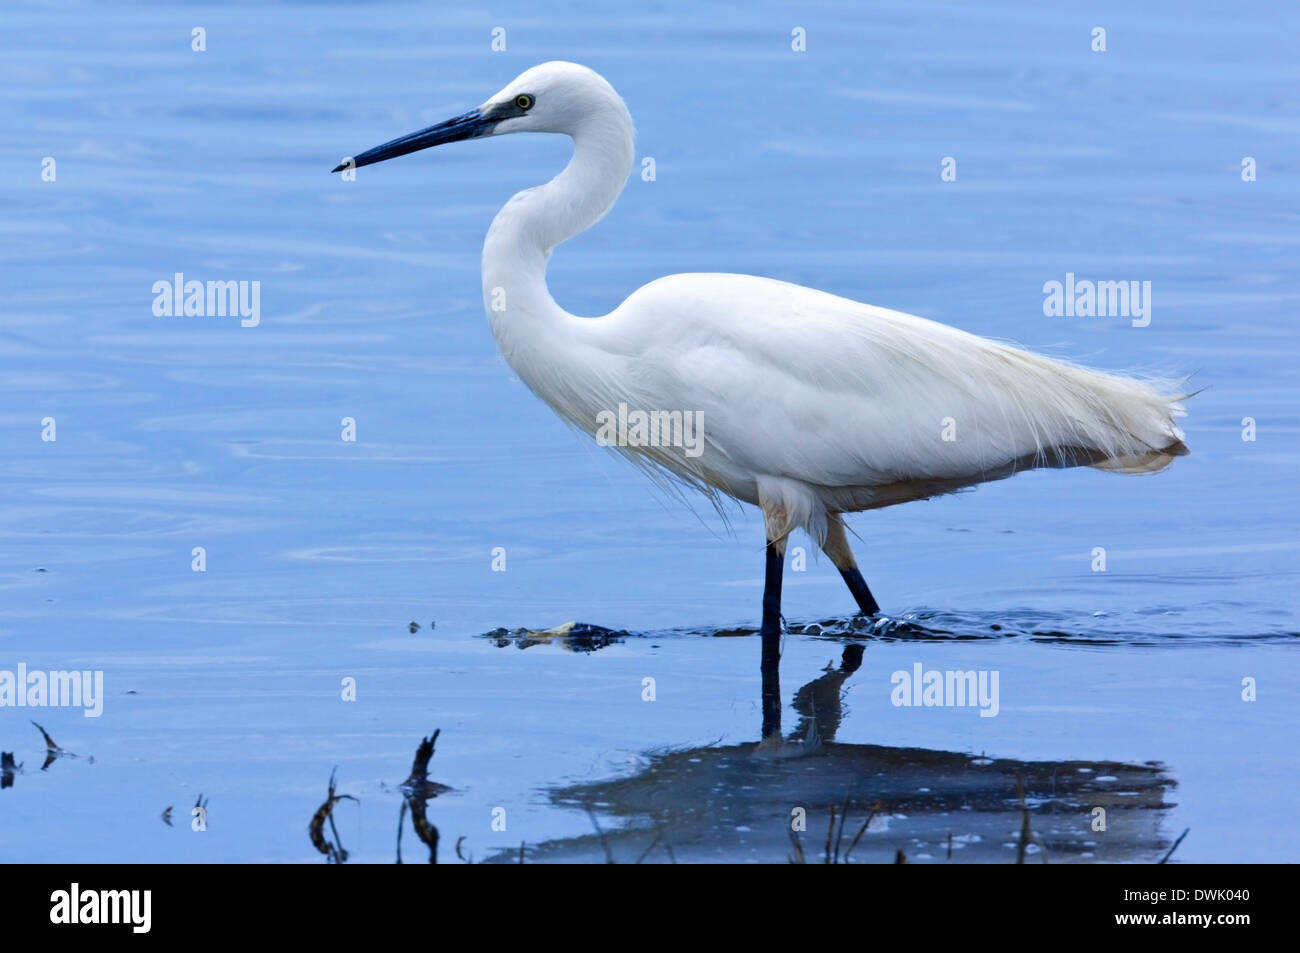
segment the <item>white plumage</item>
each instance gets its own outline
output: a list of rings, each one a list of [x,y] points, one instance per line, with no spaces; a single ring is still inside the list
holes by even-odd
[[[593,434],[599,412],[617,407],[701,412],[707,451],[693,459],[677,448],[635,448],[638,453],[683,479],[771,510],[779,503],[785,517],[780,536],[801,525],[824,544],[828,512],[851,512],[932,496],[1034,467],[1087,464],[1134,472],[1157,469],[1185,450],[1173,418],[1183,410],[1171,388],[1068,365],[934,322],[771,279],[728,274],[683,274],[660,279],[634,292],[615,312],[597,319],[574,318],[557,306],[545,286],[545,262],[553,246],[603,217],[624,185],[633,162],[632,123],[615,91],[599,75],[575,64],[547,63],[526,72],[490,101],[499,103],[523,92],[536,97],[535,115],[501,123],[495,133],[538,130],[568,133],[576,141],[572,164],[549,184],[517,194],[499,213],[488,234],[482,259],[486,310],[501,349],[520,377],[564,419]],[[494,311],[494,289],[504,289],[506,307]]]
[[[633,163],[633,127],[624,102],[603,78],[581,65],[553,62],[529,69],[473,113],[358,156],[358,165],[447,140],[529,131],[569,134],[576,145],[571,163],[551,182],[513,196],[493,221],[482,252],[483,291],[488,317],[501,351],[523,381],[569,423],[595,434],[600,414],[624,404],[632,409],[702,413],[704,451],[695,457],[674,446],[626,448],[637,460],[711,493],[720,492],[763,508],[771,548],[780,554],[789,531],[802,526],[825,548],[842,572],[857,572],[838,515],[946,493],[1034,467],[1088,465],[1124,472],[1153,472],[1187,451],[1174,419],[1183,413],[1182,396],[1172,385],[1103,373],[1030,353],[928,320],[770,279],[731,274],[683,274],[660,279],[636,291],[606,317],[579,318],[560,309],[547,290],[544,269],[554,246],[600,220],[620,194]],[[859,604],[875,606],[863,583]]]
[[[558,336],[514,352],[510,362],[534,390],[571,422],[593,433],[597,411],[625,401],[630,407],[701,410],[707,451],[693,459],[672,448],[640,451],[677,474],[757,505],[779,495],[793,525],[803,525],[821,544],[825,538],[825,513],[868,509],[944,493],[1037,466],[1094,465],[1135,472],[1159,468],[1184,449],[1173,419],[1181,405],[1149,383],[1071,366],[910,315],[880,309],[783,282],[741,275],[693,274],[668,277],[639,290],[611,315],[591,322],[580,340]],[[593,351],[600,356],[601,374],[592,374]]]

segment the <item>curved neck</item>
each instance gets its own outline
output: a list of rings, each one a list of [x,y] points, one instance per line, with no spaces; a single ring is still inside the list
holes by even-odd
[[[574,141],[574,155],[564,170],[548,183],[516,194],[497,214],[487,234],[483,250],[482,276],[485,305],[493,331],[504,355],[515,368],[521,337],[534,341],[532,332],[553,338],[560,327],[586,324],[565,312],[552,300],[545,282],[545,266],[554,247],[600,220],[614,204],[628,177],[634,157],[632,124],[622,103],[589,114],[567,131]]]

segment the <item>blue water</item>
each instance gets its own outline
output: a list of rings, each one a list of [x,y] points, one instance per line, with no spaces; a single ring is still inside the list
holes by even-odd
[[[603,859],[604,848],[676,860],[785,860],[791,806],[807,807],[809,854],[852,782],[852,824],[877,797],[890,801],[853,859],[947,862],[947,832],[969,844],[952,859],[1015,860],[1020,771],[1051,859],[1153,860],[1187,827],[1176,861],[1300,860],[1292,807],[1300,724],[1297,304],[1300,169],[1299,10],[1281,4],[1253,14],[1222,4],[802,4],[589,6],[549,1],[446,10],[434,4],[10,5],[0,39],[5,148],[0,154],[0,669],[102,669],[107,697],[99,719],[69,708],[0,709],[0,747],[24,766],[0,794],[0,846],[8,860],[319,861],[305,828],[338,766],[340,836],[354,861],[391,862],[400,785],[420,737],[441,728],[431,776],[454,789],[429,803],[447,861],[457,838],[475,859],[516,855],[523,841],[536,859]],[[873,633],[845,624],[853,603],[825,559],[786,574],[785,615],[794,627],[836,621],[787,636],[782,671],[790,758],[759,754],[758,640],[715,633],[756,626],[762,573],[761,523],[751,511],[685,507],[555,420],[498,356],[480,306],[479,247],[495,209],[564,165],[568,142],[538,135],[459,144],[361,170],[353,183],[327,173],[341,157],[466,110],[535,62],[578,60],[603,73],[627,99],[656,180],[633,179],[607,220],[557,251],[549,273],[555,298],[575,314],[604,314],[640,284],[675,271],[737,271],[783,278],[1097,365],[1194,374],[1185,458],[1157,477],[1046,471],[853,519],[863,569],[892,623]],[[891,705],[891,672],[924,667],[999,671],[1000,714]],[[153,315],[153,283],[174,276],[261,282],[261,321]],[[1079,278],[1152,282],[1152,320],[1043,316],[1043,282]],[[866,644],[864,663],[826,697],[843,699],[832,738],[808,745],[799,694],[848,643]],[[498,628],[546,629],[573,619],[626,632],[595,651],[566,651],[562,638],[480,637]],[[46,768],[33,717],[70,753]],[[1103,800],[1118,819],[1111,841],[1088,825]],[[209,803],[206,832],[190,831],[189,808],[201,793]],[[1066,773],[1119,778],[1067,794]],[[1092,27],[1107,29],[1107,51],[1090,50]],[[940,181],[942,158],[956,158],[957,181]],[[592,818],[616,842],[594,843]],[[403,852],[422,859],[408,827]]]

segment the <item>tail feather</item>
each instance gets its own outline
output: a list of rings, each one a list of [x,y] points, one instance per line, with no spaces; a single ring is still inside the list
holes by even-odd
[[[1094,468],[1114,472],[1128,474],[1141,474],[1157,472],[1164,469],[1177,457],[1187,455],[1190,451],[1181,439],[1160,450],[1109,459],[1092,464]]]
[[[1123,473],[1150,473],[1165,468],[1176,457],[1189,453],[1176,419],[1186,416],[1187,383],[1118,375],[1023,352],[1014,352],[1013,361],[1038,378],[1038,404],[1023,403],[1023,415],[1039,446],[1039,454],[1047,465],[1082,465]]]

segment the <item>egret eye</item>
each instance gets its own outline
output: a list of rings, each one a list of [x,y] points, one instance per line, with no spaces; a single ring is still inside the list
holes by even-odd
[[[534,102],[533,97],[527,94],[521,94],[516,97],[514,102],[517,107],[522,110],[526,110],[530,109]]]

